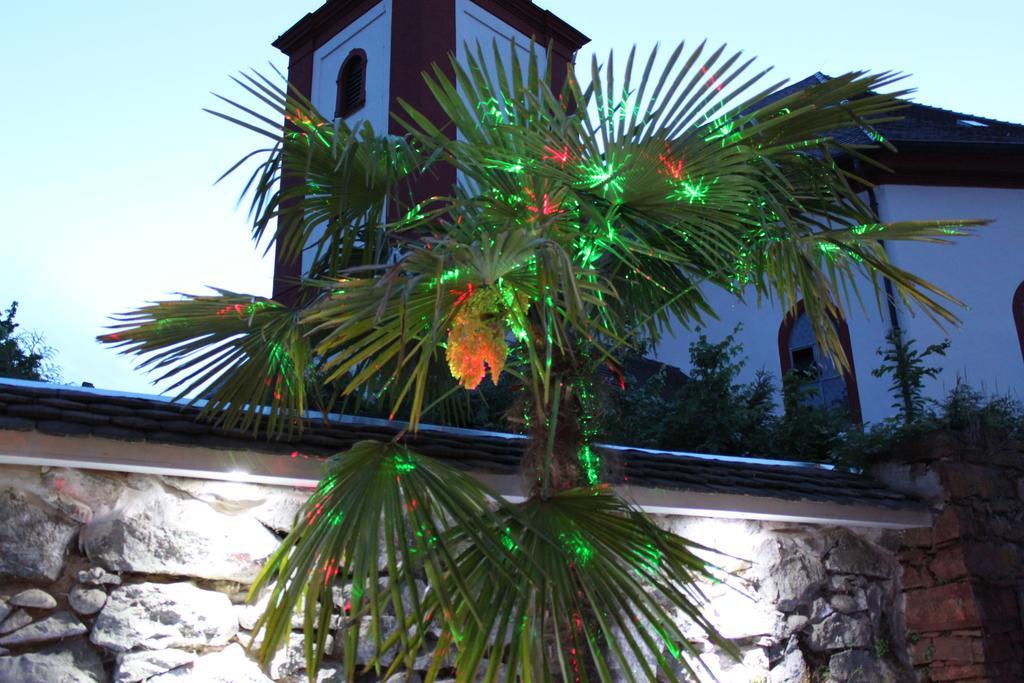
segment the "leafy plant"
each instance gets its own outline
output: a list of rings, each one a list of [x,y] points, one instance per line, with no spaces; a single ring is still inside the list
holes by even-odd
[[[42,335],[34,332],[15,332],[20,324],[14,321],[19,304],[15,300],[0,319],[0,376],[22,379],[53,382],[60,382],[61,372],[53,361],[56,351],[47,345]]]
[[[381,653],[396,649],[394,669],[416,657],[428,624],[442,629],[431,680],[447,648],[454,647],[459,679],[610,680],[613,668],[630,680],[652,680],[683,665],[696,675],[675,611],[725,647],[702,613],[693,578],[708,570],[685,541],[664,532],[601,483],[606,471],[590,444],[599,432],[600,400],[593,381],[635,337],[657,342],[675,320],[690,327],[713,315],[706,292],[717,287],[746,298],[772,298],[788,309],[801,299],[823,349],[843,363],[832,320],[864,281],[876,296],[885,277],[904,306],[950,321],[956,299],[890,262],[881,240],[944,242],[978,222],[937,221],[878,224],[837,157],[870,159],[833,137],[835,131],[891,119],[902,93],[881,93],[895,77],[854,72],[783,96],[777,83],[760,89],[741,55],[676,48],[658,69],[655,50],[641,68],[631,52],[623,70],[593,62],[588,73],[571,67],[557,92],[535,49],[524,64],[513,49],[510,62],[496,46],[451,63],[454,79],[437,65],[424,77],[445,117],[443,126],[405,104],[396,119],[406,132],[402,138],[324,118],[301,94],[256,74],[237,80],[267,113],[225,100],[241,114],[215,114],[262,135],[268,145],[230,169],[258,159],[247,186],[255,239],[274,241],[284,257],[312,260],[308,276],[277,301],[225,292],[158,303],[121,316],[105,340],[139,355],[187,395],[201,393],[219,422],[279,435],[301,428],[305,407],[353,399],[406,417],[413,432],[425,415],[465,401],[465,391],[506,374],[513,378],[527,441],[523,465],[530,496],[517,505],[399,444],[364,444],[333,459],[299,523],[264,571],[260,586],[275,580],[260,656],[265,664],[283,641],[293,608],[302,605],[310,680],[325,653],[330,620],[326,590],[337,581],[361,592],[342,627],[346,648],[358,637]],[[449,195],[420,199],[417,179],[442,167],[457,169],[461,182]],[[704,343],[695,350],[707,367],[721,367],[703,382],[724,387],[735,377],[727,349]],[[421,600],[401,601],[421,575],[430,583]],[[385,634],[381,614],[389,608],[399,615],[396,633]],[[758,416],[765,401],[763,386],[746,398]],[[386,552],[386,572],[374,564],[380,549]],[[367,667],[388,666],[380,654]],[[359,674],[346,656],[349,680]]]
[[[893,328],[886,335],[887,346],[876,353],[883,358],[883,363],[871,371],[872,376],[879,378],[890,376],[890,392],[896,400],[891,406],[899,412],[901,418],[905,424],[912,424],[924,416],[927,402],[923,394],[926,379],[934,379],[942,369],[938,367],[925,365],[926,359],[935,356],[944,356],[950,344],[948,340],[927,346],[923,351],[916,350],[914,340],[903,339],[899,328]]]

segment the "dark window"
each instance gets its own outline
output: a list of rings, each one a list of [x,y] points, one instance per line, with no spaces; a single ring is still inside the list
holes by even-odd
[[[809,319],[805,313],[800,313],[792,325],[789,340],[789,352],[791,360],[791,370],[805,373],[809,378],[810,383],[816,390],[807,400],[823,407],[839,404],[847,405],[849,398],[845,380],[835,365],[823,351],[814,336]]]
[[[779,348],[782,374],[794,371],[807,376],[816,390],[808,400],[815,404],[825,406],[838,404],[847,405],[854,419],[860,421],[859,395],[853,370],[853,361],[848,328],[843,320],[836,321],[837,332],[846,355],[849,372],[841,372],[824,352],[814,334],[801,302],[793,313],[786,316],[779,330]]]
[[[365,104],[366,56],[364,50],[356,49],[351,51],[340,67],[337,80],[337,96],[335,118],[345,118],[362,108]]]

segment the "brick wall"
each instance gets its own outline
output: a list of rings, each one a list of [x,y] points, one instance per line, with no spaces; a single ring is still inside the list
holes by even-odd
[[[879,473],[889,483],[926,495],[939,511],[932,529],[918,529],[901,532],[898,556],[901,563],[907,637],[911,659],[920,681],[997,682],[1024,681],[1024,450],[1022,443],[967,440],[948,434],[933,434],[906,448],[900,464],[887,466]]]

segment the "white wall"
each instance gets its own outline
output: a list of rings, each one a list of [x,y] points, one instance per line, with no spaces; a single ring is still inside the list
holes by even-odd
[[[886,245],[895,263],[931,281],[964,301],[969,307],[958,312],[964,323],[960,328],[943,330],[922,314],[911,317],[900,311],[901,326],[920,347],[949,338],[952,344],[946,358],[936,363],[945,369],[927,389],[932,398],[942,398],[961,376],[977,388],[1024,397],[1024,364],[1012,316],[1011,301],[1015,289],[1024,279],[1024,190],[903,186],[884,186],[876,190],[882,222],[917,219],[990,218],[996,221],[973,237],[961,239],[949,246],[890,242]],[[745,305],[723,290],[708,290],[705,295],[720,319],[704,326],[710,341],[721,341],[739,322],[744,326],[737,338],[749,360],[741,381],[750,381],[758,369],[766,369],[778,379],[781,373],[777,336],[784,313],[779,306],[768,303]],[[875,422],[893,414],[887,379],[874,378],[870,372],[881,362],[875,351],[884,344],[889,324],[887,311],[879,312],[864,283],[864,309],[854,303],[846,310],[863,419]],[[657,349],[657,359],[689,370],[688,344],[699,336],[678,326],[673,337],[666,338]]]
[[[316,109],[327,119],[332,119],[336,110],[338,73],[347,56],[355,49],[362,49],[366,55],[365,91],[365,106],[343,120],[353,130],[368,121],[377,135],[387,133],[389,122],[390,68],[392,24],[392,0],[382,0],[314,52],[311,101]],[[308,248],[302,255],[302,273],[306,274],[310,269],[315,253]],[[314,243],[322,233],[322,228],[314,231],[310,241]]]
[[[366,101],[365,106],[345,119],[346,124],[354,128],[368,120],[378,134],[387,132],[390,74],[392,7],[391,0],[383,0],[314,52],[312,100],[315,107],[329,120],[333,117],[336,105],[338,71],[345,59],[353,49],[363,49],[367,58],[366,85]]]
[[[493,63],[493,43],[496,41],[503,54],[502,58],[507,64],[510,60],[510,48],[513,40],[516,46],[518,59],[521,61],[524,77],[530,54],[530,36],[525,35],[469,0],[456,0],[456,56],[460,63],[466,64],[467,46],[474,55],[478,45],[481,47],[492,78],[496,75]],[[537,46],[538,64],[542,72],[546,64],[546,57],[543,46]]]
[[[739,380],[745,382],[752,381],[758,370],[766,370],[775,377],[777,389],[781,384],[781,369],[778,342],[778,333],[786,312],[775,302],[763,301],[759,307],[752,294],[747,303],[742,302],[729,292],[716,288],[706,288],[705,294],[710,306],[718,314],[718,320],[707,320],[702,331],[712,343],[720,341],[738,325],[742,325],[742,329],[735,337],[742,346],[747,363]],[[854,367],[864,420],[876,420],[888,414],[889,399],[884,384],[873,378],[869,372],[878,365],[875,351],[883,344],[888,325],[886,314],[879,311],[869,293],[869,283],[865,281],[861,286],[865,304],[863,308],[855,302],[848,306],[844,305],[854,360]],[[680,367],[687,373],[690,369],[688,345],[699,337],[699,333],[677,326],[671,335],[665,338],[657,350],[657,359]]]
[[[963,323],[961,327],[943,330],[920,314],[912,318],[901,311],[900,325],[922,346],[949,338],[951,342],[942,373],[929,387],[929,393],[937,399],[955,385],[958,375],[976,388],[999,393],[1011,392],[1018,398],[1024,398],[1024,364],[1012,314],[1011,302],[1014,292],[1024,279],[1024,190],[956,187],[884,186],[878,192],[880,216],[885,221],[919,219],[986,218],[995,221],[970,237],[957,239],[954,245],[937,247],[910,243],[890,243],[889,249],[896,264],[921,275],[963,301],[968,308],[957,311]]]

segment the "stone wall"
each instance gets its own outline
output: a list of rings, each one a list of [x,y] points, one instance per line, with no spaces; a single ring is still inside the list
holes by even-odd
[[[1023,444],[935,434],[906,449],[899,464],[885,466],[879,473],[891,484],[923,496],[941,510],[932,528],[905,531],[898,554],[904,567],[902,581],[905,593],[907,630],[914,667],[922,681],[944,682],[948,681],[997,683],[1024,680],[1024,457]]]
[[[299,632],[264,674],[243,650],[260,608],[242,604],[249,583],[291,523],[306,494],[293,489],[193,479],[24,467],[0,467],[0,681],[234,682],[305,681]],[[664,526],[725,553],[709,557],[721,568],[721,581],[705,585],[716,624],[740,645],[744,657],[739,663],[706,645],[703,660],[723,682],[817,683],[821,681],[910,681],[899,596],[900,589],[895,535],[836,528],[703,518],[662,517]],[[341,663],[332,661],[321,671],[320,680],[331,680]],[[413,672],[401,680],[419,680]]]

